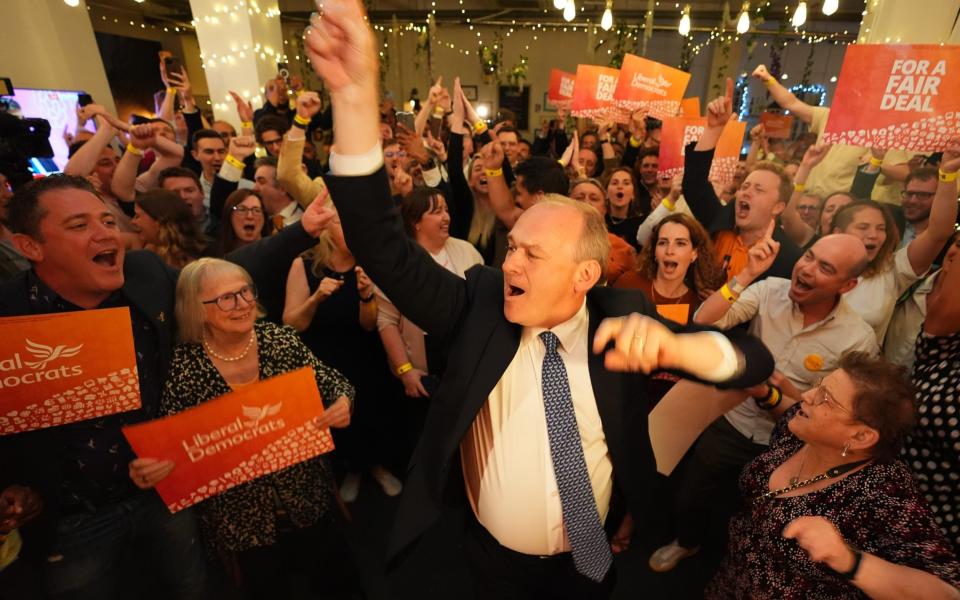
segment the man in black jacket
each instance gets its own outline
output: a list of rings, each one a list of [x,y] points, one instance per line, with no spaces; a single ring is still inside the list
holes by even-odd
[[[23,560],[34,564],[42,577],[46,594],[96,598],[133,597],[139,594],[117,589],[122,576],[115,568],[122,559],[142,560],[156,576],[167,598],[205,598],[203,562],[193,516],[188,510],[171,516],[156,493],[138,490],[129,479],[127,464],[134,457],[120,430],[122,426],[157,418],[161,388],[175,343],[174,294],[178,273],[149,251],[124,252],[113,216],[83,178],[56,175],[21,187],[10,201],[8,216],[15,246],[33,264],[31,269],[0,287],[0,316],[52,313],[125,306],[130,310],[142,404],[141,409],[63,426],[0,437],[0,490],[4,491],[0,509],[0,535],[13,528],[23,528]],[[316,208],[298,224],[258,243],[236,251],[227,258],[245,267],[261,289],[283,288],[285,277],[276,275],[300,253],[312,246],[321,226]],[[135,542],[150,552],[132,553]],[[41,511],[21,509],[37,505],[42,502]]]
[[[544,201],[523,212],[511,232],[509,252],[502,271],[476,265],[461,279],[440,266],[406,236],[392,203],[380,151],[377,113],[378,69],[374,39],[358,0],[328,0],[305,38],[312,65],[328,85],[334,106],[334,127],[339,141],[330,163],[333,176],[327,178],[350,248],[365,269],[401,311],[449,351],[446,373],[435,394],[409,471],[388,551],[393,555],[413,543],[438,519],[445,498],[472,507],[467,547],[482,598],[521,597],[607,598],[613,587],[610,546],[601,526],[616,497],[623,497],[635,517],[643,518],[655,467],[647,431],[644,391],[649,371],[665,368],[737,387],[760,381],[773,370],[769,353],[751,336],[666,326],[640,293],[596,287],[610,248],[601,217],[591,207],[571,201]]]

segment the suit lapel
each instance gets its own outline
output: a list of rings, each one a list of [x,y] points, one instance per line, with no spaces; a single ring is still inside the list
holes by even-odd
[[[621,448],[621,429],[620,425],[623,421],[622,403],[623,399],[623,382],[622,375],[606,369],[603,364],[604,354],[595,354],[592,350],[592,342],[600,322],[607,316],[602,312],[599,305],[588,296],[588,313],[589,317],[588,338],[588,364],[591,381],[591,385],[609,449],[617,449]]]

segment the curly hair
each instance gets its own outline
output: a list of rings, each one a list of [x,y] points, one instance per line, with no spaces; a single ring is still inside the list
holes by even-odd
[[[684,226],[688,230],[693,248],[697,253],[697,259],[689,267],[684,277],[684,283],[696,293],[706,290],[717,290],[726,280],[726,275],[715,252],[709,234],[698,221],[686,213],[679,212],[667,216],[652,229],[649,243],[645,245],[638,258],[638,272],[651,281],[655,280],[658,268],[655,255],[655,251],[660,229],[665,223],[674,223]]]
[[[850,377],[856,389],[852,404],[853,413],[856,418],[878,432],[880,438],[870,453],[876,458],[882,460],[892,460],[898,457],[904,440],[912,429],[916,413],[915,389],[909,380],[906,369],[888,362],[882,358],[861,352],[848,352],[841,357],[838,367]]]
[[[158,223],[158,241],[153,250],[164,262],[176,268],[180,268],[202,256],[206,249],[207,243],[192,213],[191,209],[176,193],[161,189],[153,189],[136,198],[137,205]]]

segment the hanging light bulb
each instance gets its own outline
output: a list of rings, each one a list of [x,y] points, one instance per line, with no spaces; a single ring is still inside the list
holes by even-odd
[[[736,28],[737,33],[742,35],[749,31],[750,26],[749,11],[750,9],[749,2],[744,2],[738,20]]]
[[[822,11],[824,15],[829,16],[833,14],[838,10],[839,4],[839,0],[824,0]]]
[[[807,14],[807,7],[805,1],[801,0],[798,4],[791,21],[793,27],[798,28],[802,26],[806,22]]]
[[[65,4],[71,7],[75,7],[79,6],[79,0],[64,0]]]
[[[576,8],[574,0],[568,0],[564,8],[563,13],[563,18],[568,22],[573,20],[576,16]]]
[[[679,34],[683,36],[688,36],[690,32],[691,27],[690,12],[690,5],[688,4],[684,7],[678,30]]]
[[[612,0],[607,0],[605,11],[603,13],[600,24],[602,29],[605,31],[609,31],[612,27],[613,23],[612,6]]]
[[[556,9],[559,10],[563,10],[567,4],[567,0],[553,0],[553,4]]]

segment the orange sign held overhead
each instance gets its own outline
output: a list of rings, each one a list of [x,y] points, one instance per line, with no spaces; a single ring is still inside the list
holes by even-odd
[[[551,70],[548,91],[548,100],[554,105],[561,108],[569,108],[573,100],[576,77],[576,75],[555,68]]]
[[[960,75],[960,45],[867,45],[855,44],[847,48],[827,123],[821,140],[826,143],[928,152],[944,150],[949,139],[960,130],[960,86],[956,83]]]
[[[672,177],[683,174],[686,145],[699,139],[706,125],[706,118],[689,119],[681,118],[664,119],[661,134],[658,172],[661,177]],[[726,124],[716,147],[709,177],[711,181],[727,183],[732,181],[739,157],[746,126],[744,122],[730,120]]]
[[[793,115],[783,115],[779,113],[769,112],[763,112],[760,116],[760,121],[764,128],[764,132],[767,138],[774,139],[790,139],[794,120]]]
[[[680,110],[684,93],[691,77],[689,73],[628,53],[624,57],[614,96],[615,103],[629,112],[642,109],[650,116],[660,119],[675,117]]]
[[[614,94],[617,88],[619,70],[613,68],[590,65],[578,65],[571,108],[571,114],[576,117],[592,118],[596,120],[607,119],[617,122],[628,122],[630,114],[627,110],[618,108],[614,103]]]
[[[66,424],[140,408],[140,395],[129,308],[112,308],[61,313],[0,318],[0,435],[22,432]]]
[[[686,118],[698,118],[702,115],[700,101],[700,97],[692,97],[688,98],[684,98],[681,102],[681,108],[678,116]]]
[[[175,465],[171,474],[156,485],[156,489],[171,512],[176,512],[242,483],[304,461],[335,449],[328,429],[318,429],[313,421],[324,412],[312,367],[305,367],[242,388],[177,414],[124,428],[123,432],[138,457],[173,461]]]

